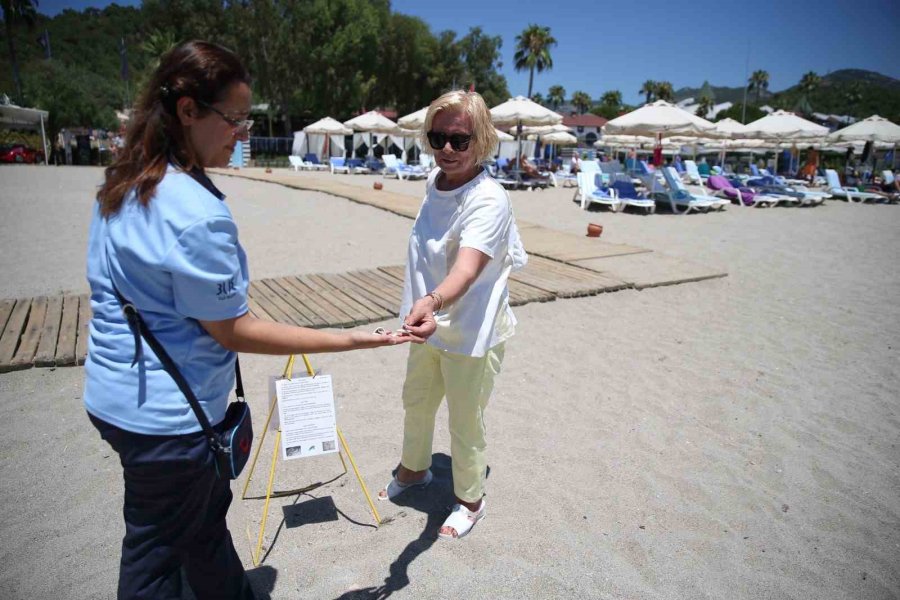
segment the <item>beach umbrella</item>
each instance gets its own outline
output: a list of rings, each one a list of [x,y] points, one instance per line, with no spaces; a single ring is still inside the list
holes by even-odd
[[[810,144],[822,139],[830,132],[827,128],[802,118],[793,113],[782,110],[778,110],[748,124],[744,135],[748,138],[755,138],[779,142],[804,142]],[[775,169],[777,173],[778,156],[776,152],[775,163]]]
[[[521,125],[525,126],[554,125],[561,123],[563,119],[562,115],[548,109],[522,96],[517,96],[489,110],[495,126],[499,128]]]
[[[543,143],[559,145],[576,145],[578,141],[577,137],[567,132],[553,132],[547,134],[541,135],[540,138]]]
[[[866,119],[827,135],[828,142],[864,142],[868,141],[895,144],[900,143],[900,126],[878,115],[873,115]]]
[[[872,142],[891,145],[892,149],[892,169],[896,161],[897,145],[900,141],[900,126],[878,115],[873,115],[868,118],[828,135],[827,140],[834,142]]]
[[[500,128],[516,126],[517,130],[518,145],[517,156],[521,156],[521,145],[522,139],[521,130],[522,126],[539,126],[560,124],[563,119],[562,115],[544,107],[523,96],[517,96],[489,110],[495,127]],[[515,162],[514,170],[516,177],[520,179],[519,170],[519,158]]]
[[[424,126],[427,113],[429,107],[424,107],[424,108],[404,116],[397,120],[397,125],[404,130],[421,130]]]
[[[541,136],[552,133],[561,132],[571,132],[573,129],[560,123],[555,125],[533,126],[522,126],[522,135],[536,135]],[[509,129],[510,134],[515,134],[518,128],[514,126]]]
[[[714,137],[721,137],[713,123],[693,114],[665,101],[659,100],[641,107],[631,112],[616,118],[606,123],[602,129],[604,135],[609,134],[648,136],[667,135],[688,135]]]
[[[746,125],[746,129],[741,137],[781,141],[812,140],[826,136],[830,132],[827,128],[807,120],[787,111],[778,110]]]

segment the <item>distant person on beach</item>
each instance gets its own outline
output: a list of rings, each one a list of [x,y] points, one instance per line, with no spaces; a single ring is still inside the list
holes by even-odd
[[[402,396],[405,415],[401,460],[394,478],[379,493],[379,500],[393,499],[414,487],[426,487],[432,480],[432,443],[437,409],[446,396],[449,413],[453,484],[456,504],[438,532],[443,540],[464,537],[485,514],[484,485],[487,469],[484,413],[503,360],[506,341],[514,335],[516,322],[509,305],[508,278],[511,271],[524,265],[527,259],[518,235],[508,194],[483,168],[498,140],[484,99],[475,92],[452,91],[432,101],[425,118],[426,150],[434,155],[438,167],[427,180],[425,197],[410,237],[401,312],[406,326],[417,336],[428,339],[425,345],[411,346]]]
[[[149,345],[128,326],[120,296],[133,304],[186,379],[214,430],[222,421],[235,380],[236,352],[291,354],[371,348],[421,339],[408,336],[326,332],[263,321],[248,313],[248,268],[235,223],[222,194],[208,177],[205,169],[226,166],[237,141],[248,139],[251,98],[249,74],[235,53],[215,44],[196,41],[181,44],[164,55],[140,97],[121,152],[105,173],[105,182],[98,193],[89,234],[87,268],[93,314],[85,373],[84,403],[91,422],[119,456],[123,468],[125,533],[122,545],[117,598],[180,599],[183,573],[197,598],[254,598],[225,522],[232,495],[228,478],[218,478],[213,451],[186,399]]]
[[[576,152],[572,157],[570,165],[570,170],[569,168],[571,174],[575,174],[579,173],[581,169],[580,165],[580,161],[579,157]]]

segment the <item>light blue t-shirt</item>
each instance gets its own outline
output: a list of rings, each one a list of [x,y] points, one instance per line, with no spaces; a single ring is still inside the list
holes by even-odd
[[[151,435],[173,435],[195,432],[202,429],[188,402],[147,343],[143,340],[143,359],[131,367],[135,354],[134,337],[123,314],[110,279],[110,271],[120,293],[135,306],[190,385],[213,426],[223,419],[234,380],[235,354],[226,350],[204,330],[198,321],[236,318],[247,312],[248,272],[245,253],[239,243],[237,228],[221,194],[202,173],[190,174],[170,166],[148,206],[143,207],[130,192],[118,213],[104,220],[96,202],[88,242],[87,275],[91,290],[92,317],[86,371],[84,401],[87,412],[124,430]]]

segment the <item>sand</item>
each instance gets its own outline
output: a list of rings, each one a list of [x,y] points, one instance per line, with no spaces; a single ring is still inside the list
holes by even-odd
[[[352,474],[310,493],[272,501],[266,539],[269,555],[250,574],[261,598],[778,598],[883,599],[900,597],[900,419],[898,413],[900,326],[900,206],[851,205],[833,200],[817,208],[731,209],[722,214],[679,216],[584,212],[571,202],[571,188],[512,194],[518,218],[580,235],[590,221],[604,224],[604,240],[641,246],[729,271],[724,279],[517,307],[519,324],[486,416],[489,436],[488,516],[468,538],[451,544],[434,538],[452,497],[445,409],[439,414],[434,446],[436,485],[394,503],[377,503],[388,523],[377,529]],[[114,598],[121,534],[121,473],[116,457],[93,430],[81,405],[81,367],[19,371],[0,375],[0,420],[7,425],[0,439],[0,598]],[[217,176],[239,224],[254,278],[402,263],[411,220],[327,195]],[[3,298],[84,290],[84,250],[93,189],[103,175],[98,168],[0,168]],[[399,398],[407,350],[389,349],[312,357],[313,365],[334,376],[340,425],[373,494],[388,480],[399,456],[402,416]],[[266,377],[283,369],[282,358],[247,356],[241,360],[258,432],[265,415]],[[328,480],[341,471],[334,456],[289,462],[278,469],[277,488]],[[228,520],[248,569],[262,512],[262,502],[235,500]],[[387,181],[387,189],[421,195],[423,183]],[[340,176],[369,188],[375,176]],[[251,484],[252,493],[264,489],[264,467]]]

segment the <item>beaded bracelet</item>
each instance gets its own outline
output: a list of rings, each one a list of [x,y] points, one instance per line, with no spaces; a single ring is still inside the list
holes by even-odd
[[[441,310],[444,304],[444,300],[441,294],[435,291],[433,291],[425,295],[427,296],[431,296],[437,304],[437,306],[434,310],[435,313]]]

